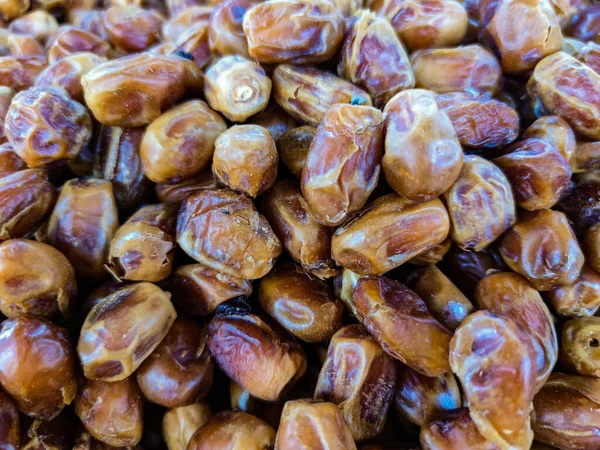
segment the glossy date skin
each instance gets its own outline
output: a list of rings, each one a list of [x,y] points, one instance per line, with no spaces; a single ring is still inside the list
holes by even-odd
[[[0,137],[0,142],[7,142],[7,139],[4,128],[5,120],[12,101],[16,93],[12,88],[5,86],[0,86]],[[0,161],[0,167],[3,165]],[[1,170],[0,168],[0,173],[2,173]]]
[[[386,422],[387,412],[392,402],[397,370],[395,361],[379,346],[362,325],[348,325],[333,335],[327,351],[327,355],[320,372],[314,395],[314,399],[331,402],[337,404],[356,441],[360,441],[374,437],[381,433]]]
[[[195,191],[204,190],[216,190],[220,188],[211,170],[205,170],[193,178],[172,184],[166,183],[156,183],[155,188],[156,196],[161,203],[168,203],[176,206],[180,206],[187,196]]]
[[[591,181],[584,183],[580,183],[566,193],[557,204],[555,208],[564,213],[567,217],[572,225],[573,229],[578,236],[584,236],[589,228],[600,221],[600,182],[596,181]]]
[[[582,317],[594,315],[600,306],[600,276],[595,270],[584,264],[579,275],[573,284],[555,287],[551,290],[544,293],[544,298],[559,316],[566,317]]]
[[[420,203],[403,199],[396,194],[388,194],[378,199],[362,210],[361,214],[337,229],[332,239],[332,257],[340,265],[362,275],[380,275],[400,265],[421,253],[440,243],[448,236],[450,225],[448,214],[441,201],[436,199]]]
[[[545,116],[538,119],[525,130],[523,134],[523,139],[535,138],[546,142],[559,151],[569,163],[576,150],[576,141],[573,131],[567,122],[562,118],[558,116]]]
[[[114,46],[127,52],[141,52],[160,40],[163,18],[156,11],[148,9],[144,9],[134,5],[127,5],[125,6],[113,6],[105,11],[103,17],[104,26],[107,32],[110,41]]]
[[[39,75],[47,66],[46,58],[37,57],[4,56],[0,58],[0,82],[2,86],[10,87],[16,91],[20,91],[28,88],[34,86],[36,79]]]
[[[210,15],[209,24],[209,44],[211,52],[220,56],[227,55],[240,55],[247,58],[250,56],[248,50],[248,43],[243,28],[243,19],[246,13],[255,3],[253,0],[226,0],[215,6]]]
[[[169,410],[164,414],[162,424],[162,429],[165,442],[169,450],[186,450],[188,444],[194,433],[204,425],[212,415],[212,411],[208,403],[204,401],[203,402],[193,403],[189,405],[175,408]]]
[[[331,107],[326,113],[316,132],[308,152],[302,174],[302,191],[309,206],[320,223],[327,226],[338,226],[356,214],[365,204],[369,196],[376,186],[379,179],[380,164],[383,153],[383,139],[384,117],[380,111],[370,106],[347,105],[339,104]]]
[[[73,28],[69,28],[53,36],[53,40],[51,45],[48,50],[48,58],[50,65],[62,60],[69,56],[79,53],[85,52],[89,52],[102,57],[109,57],[111,48],[109,43],[89,32]]]
[[[561,334],[561,348],[560,359],[562,366],[571,372],[579,375],[600,378],[600,317],[583,317],[570,320],[564,323]]]

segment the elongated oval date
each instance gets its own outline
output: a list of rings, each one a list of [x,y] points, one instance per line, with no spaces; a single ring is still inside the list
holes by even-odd
[[[174,104],[184,93],[185,87],[186,71],[183,58],[165,56],[144,52],[104,63],[97,67],[81,78],[86,103],[88,107],[99,122],[108,125],[130,128],[147,125],[159,116],[163,110]]]
[[[339,104],[331,107],[325,115],[316,132],[308,152],[302,174],[302,191],[309,206],[319,222],[327,226],[338,226],[356,214],[364,205],[377,184],[380,172],[380,164],[383,152],[383,139],[384,117],[380,111],[370,106],[347,105]]]
[[[499,148],[509,144],[518,137],[520,126],[518,113],[506,103],[471,92],[455,92],[438,95],[437,100],[440,107],[449,117],[456,131],[459,141],[464,147],[478,149]]]
[[[119,228],[111,242],[109,258],[116,273],[119,277],[126,280],[156,282],[165,278],[171,273],[175,249],[175,234],[177,209],[171,205],[158,204],[142,207]]]
[[[0,439],[7,450],[20,448],[20,437],[21,433],[20,426],[20,415],[15,401],[6,393],[2,392],[0,395]]]
[[[457,330],[450,344],[450,367],[460,380],[471,417],[477,428],[484,437],[502,448],[529,448],[533,438],[530,423],[530,405],[533,398],[537,372],[535,358],[529,345],[523,341],[518,326],[510,319],[496,316],[486,311],[478,311],[467,318]]]
[[[272,96],[279,106],[295,119],[313,126],[318,126],[331,106],[338,103],[362,105],[371,105],[371,98],[366,92],[350,83],[330,73],[313,68],[281,64],[275,69],[272,76],[273,84]]]
[[[47,66],[46,58],[37,57],[0,56],[0,85],[10,87],[16,91],[20,91],[28,88],[34,86],[36,79],[39,75]]]
[[[74,398],[77,390],[76,377],[76,359],[69,338],[67,330],[60,327],[43,318],[27,315],[3,321],[0,330],[0,351],[3,356],[3,362],[0,366],[0,385],[16,402],[21,412],[38,419],[50,420],[57,416]]]
[[[69,317],[75,304],[77,293],[77,285],[75,279],[75,270],[64,255],[54,248],[46,244],[30,240],[18,239],[11,239],[0,244],[0,310],[6,317],[11,318],[26,314],[36,315],[51,318],[58,313],[64,318]]]
[[[515,273],[504,272],[490,274],[481,280],[477,285],[474,297],[477,308],[489,311],[494,314],[511,319],[521,331],[532,348],[537,369],[536,384],[536,392],[541,388],[549,376],[558,358],[558,341],[554,325],[554,320],[540,294],[521,276]]]
[[[263,450],[273,448],[275,441],[276,432],[274,428],[258,418],[243,411],[230,410],[219,412],[207,420],[190,439],[187,450]]]
[[[498,167],[492,163],[478,156],[469,155],[464,158],[463,166],[458,179],[444,195],[452,224],[450,233],[453,240],[463,249],[480,251],[494,241],[516,222],[516,215],[514,198],[510,183]]]
[[[74,159],[91,138],[91,119],[84,106],[70,99],[63,90],[58,89],[33,87],[16,95],[13,99],[5,120],[5,127],[6,135],[18,155],[32,168],[43,167],[55,162],[70,160]]]
[[[267,323],[255,315],[238,315],[214,316],[208,326],[207,345],[216,363],[229,377],[255,397],[269,401],[276,401],[305,373],[307,364],[304,350],[283,331]]]
[[[567,375],[555,372],[542,389],[535,397],[533,402],[534,412],[533,428],[536,440],[557,448],[572,449],[591,449],[600,446],[600,395],[600,379],[587,377]]]
[[[390,186],[403,197],[415,201],[426,201],[437,197],[448,190],[459,176],[463,160],[463,153],[450,119],[438,106],[435,96],[432,92],[420,89],[413,89],[398,93],[386,105],[384,112],[386,116],[385,139],[385,152],[382,162],[383,173]]]
[[[332,257],[338,264],[362,275],[380,275],[406,262],[415,256],[442,242],[448,236],[450,225],[448,214],[439,198],[420,203],[404,199],[395,194],[388,194],[376,200],[365,208],[358,217],[338,228],[332,239]]]
[[[595,270],[584,264],[579,275],[573,284],[562,286],[557,286],[548,291],[544,292],[544,298],[553,309],[557,315],[564,317],[582,317],[594,315],[600,307],[600,276]]]
[[[573,284],[579,275],[584,262],[584,256],[565,215],[561,212],[549,210],[542,210],[531,213],[530,217],[521,220],[508,231],[503,238],[499,248],[503,260],[512,270],[524,276],[538,291],[546,291],[556,286],[561,286]]]
[[[68,181],[63,187],[49,221],[47,235],[48,242],[64,254],[75,268],[78,278],[91,279],[101,279],[107,274],[104,268],[110,249],[110,243],[118,227],[118,216],[111,183],[107,181],[92,179],[74,179]]]
[[[246,58],[250,57],[248,50],[248,42],[244,33],[243,26],[243,19],[247,11],[255,4],[254,0],[225,0],[214,7],[210,14],[209,23],[209,45],[212,53],[222,56],[225,55],[239,55]]]
[[[248,50],[250,57],[262,63],[291,63],[304,64],[324,62],[334,56],[343,38],[344,28],[343,17],[332,3],[325,0],[279,0],[261,3],[248,10],[244,16],[243,23],[243,29],[248,42]]]
[[[358,441],[373,438],[381,433],[386,422],[387,412],[392,402],[396,378],[396,363],[376,342],[362,325],[350,325],[341,329],[333,335],[328,348],[326,358],[321,369],[313,398],[337,404],[352,433],[353,438]]]
[[[113,6],[104,11],[103,18],[104,25],[110,41],[114,46],[126,52],[140,52],[146,49],[155,43],[160,41],[163,18],[158,12],[153,9],[142,8],[133,4],[127,4],[122,6]]]
[[[227,129],[224,119],[204,102],[200,100],[190,100],[166,111],[149,125],[145,132],[141,143],[140,152],[145,174],[151,180],[157,183],[170,183],[192,178],[197,175],[209,166],[213,156],[216,138]]]
[[[48,60],[51,65],[62,60],[71,55],[84,52],[92,53],[104,57],[109,57],[111,49],[110,44],[92,33],[79,29],[69,27],[61,31],[60,28],[52,38],[52,41],[49,40],[47,44],[48,50]]]
[[[537,64],[533,73],[527,84],[527,90],[532,98],[539,99],[548,113],[560,116],[568,122],[575,131],[591,139],[596,140],[600,139],[600,75],[587,66],[566,53],[561,51],[545,58]]]
[[[431,90],[437,93],[472,91],[494,95],[499,92],[502,73],[500,64],[491,52],[477,44],[449,48],[422,50],[415,52],[410,56],[417,87]]]
[[[339,75],[367,91],[370,95],[376,107],[381,108],[399,91],[413,88],[415,84],[415,78],[405,49],[388,20],[366,10],[359,10],[352,19],[353,21],[346,33],[337,70]]]
[[[559,151],[569,163],[576,150],[576,143],[575,136],[572,129],[569,125],[563,118],[556,116],[545,116],[538,119],[523,132],[523,139],[537,138],[548,143]]]
[[[448,413],[461,406],[461,396],[457,381],[451,372],[435,377],[428,377],[423,375],[407,366],[400,366],[398,370],[397,387],[394,404],[398,415],[405,420],[420,427],[424,427],[433,420]]]
[[[110,382],[123,380],[133,373],[160,343],[167,334],[177,315],[170,301],[170,294],[147,281],[124,286],[102,300],[92,308],[82,327],[77,348],[78,355],[86,378]],[[138,319],[144,317],[143,322]]]
[[[419,296],[397,281],[382,277],[366,277],[358,280],[353,296],[359,319],[387,353],[424,375],[432,377],[440,376],[448,371],[448,347],[452,334],[429,313],[425,304]]]
[[[85,380],[74,402],[75,412],[91,435],[107,445],[120,447],[137,445],[141,441],[143,430],[143,402],[142,397],[134,377],[130,377],[119,381],[112,382]]]
[[[25,169],[0,178],[0,241],[16,238],[27,238],[35,232],[45,219],[54,205],[56,197],[56,188],[49,182],[47,172],[42,169]]]
[[[176,11],[171,11],[169,15],[169,19],[163,22],[162,31],[162,36],[165,42],[175,42],[189,28],[196,23],[200,22],[204,23],[208,23],[212,12],[215,7],[207,5],[184,5],[184,8]]]
[[[227,190],[216,190],[214,191],[200,191],[187,197],[179,213],[177,228],[177,242],[185,252],[197,261],[215,270],[246,279],[259,279],[270,271],[282,250],[281,244],[264,217],[258,213],[252,201],[242,194]]]
[[[186,405],[197,401],[206,395],[212,386],[213,374],[213,362],[209,352],[205,345],[205,336],[203,328],[190,319],[177,318],[162,341],[136,371],[136,375],[139,387],[146,398],[154,403],[170,408]]]
[[[526,139],[512,145],[507,149],[508,153],[493,160],[500,168],[511,183],[517,205],[523,209],[531,211],[549,208],[556,204],[569,185],[571,178],[571,170],[568,162],[560,152],[550,144],[540,139]]]
[[[186,450],[188,444],[194,433],[204,425],[212,415],[212,411],[210,405],[205,401],[171,409],[164,414],[162,422],[162,431],[165,442],[169,450]]]
[[[286,402],[283,410],[275,444],[274,450],[321,448],[331,450],[356,450],[356,446],[350,429],[337,406],[333,403],[300,399]]]
[[[600,378],[600,317],[582,317],[580,318],[572,319],[564,323],[561,334],[561,344],[560,359],[562,366],[572,372],[585,376]]]

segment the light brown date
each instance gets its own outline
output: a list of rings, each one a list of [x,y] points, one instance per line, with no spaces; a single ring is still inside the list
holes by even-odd
[[[146,9],[133,5],[125,6],[114,6],[107,9],[104,13],[103,18],[104,26],[107,32],[110,42],[116,47],[127,52],[139,52],[146,49],[161,39],[161,31],[163,19],[160,14],[151,9]]]
[[[92,53],[102,57],[110,57],[111,48],[109,43],[89,32],[74,28],[68,28],[54,36],[53,42],[48,51],[48,60],[51,65],[62,60],[71,55],[84,52],[88,53]]]
[[[287,130],[277,141],[277,149],[279,153],[280,160],[292,175],[298,179],[301,179],[302,171],[305,164],[308,152],[316,131],[314,127],[307,125]]]
[[[54,32],[59,26],[57,19],[50,13],[41,9],[37,9],[27,13],[11,22],[8,28],[12,33],[29,36],[34,38],[42,43],[44,43],[50,34]]]
[[[564,323],[561,334],[561,343],[560,360],[563,367],[579,375],[600,378],[600,317],[583,317],[570,320]]]
[[[208,402],[204,402],[193,403],[189,405],[175,408],[169,410],[163,415],[162,428],[163,434],[168,450],[186,450],[188,444],[193,434],[205,424],[212,415],[212,411]]]
[[[165,42],[175,43],[190,27],[196,23],[208,23],[212,12],[214,8],[211,6],[197,5],[187,7],[179,12],[170,14],[170,18],[163,23],[162,32],[162,36]]]
[[[5,21],[15,19],[23,15],[29,8],[31,4],[31,0],[3,0],[0,4],[0,18]]]
[[[263,126],[263,127],[268,129],[274,141],[277,142],[280,137],[287,131],[297,126],[298,125],[294,119],[289,115],[273,101],[263,110],[263,111],[248,119],[247,123]]]
[[[7,86],[0,86],[0,142],[7,142],[7,139],[4,128],[6,116],[10,107],[12,100],[16,94],[14,90]],[[4,164],[0,161],[0,166]],[[14,151],[14,147],[13,149],[11,145],[11,150]],[[0,169],[0,174],[2,173],[2,169]],[[2,148],[0,145],[0,149]]]
[[[10,143],[0,144],[0,178],[3,178],[14,173],[28,168],[27,164],[17,155],[14,149]],[[2,125],[0,122],[0,128]]]
[[[20,91],[28,88],[34,86],[36,78],[47,66],[46,58],[36,57],[1,56],[0,59],[0,85],[9,87],[16,91]]]
[[[173,184],[165,183],[157,183],[155,186],[155,190],[158,200],[162,203],[167,203],[179,206],[185,199],[189,195],[194,192],[201,190],[216,190],[220,188],[211,170],[205,170],[195,177],[179,182]]]
[[[354,316],[359,317],[355,307],[353,294],[358,280],[364,276],[360,275],[345,268],[341,268],[340,273],[334,278],[333,282],[335,295],[342,301],[347,308]]]
[[[544,298],[559,316],[566,317],[582,317],[594,315],[600,306],[600,275],[593,269],[584,264],[579,275],[573,283],[569,285],[555,287],[544,293]]]
[[[211,52],[221,56],[226,55],[239,55],[246,58],[250,57],[248,50],[248,43],[243,28],[243,19],[246,13],[255,3],[253,0],[227,0],[217,4],[211,13],[209,21],[209,43]]]
[[[434,265],[440,262],[448,252],[452,245],[452,241],[449,237],[439,244],[412,258],[409,262],[414,265],[421,266],[425,266]]]
[[[576,150],[576,145],[575,136],[572,129],[566,121],[560,117],[556,116],[545,116],[538,119],[523,132],[523,139],[537,138],[548,143],[562,154],[569,163]]]

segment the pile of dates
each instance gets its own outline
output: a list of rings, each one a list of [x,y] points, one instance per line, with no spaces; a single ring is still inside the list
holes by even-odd
[[[583,0],[0,0],[0,450],[31,450],[589,450],[600,450],[600,4]]]

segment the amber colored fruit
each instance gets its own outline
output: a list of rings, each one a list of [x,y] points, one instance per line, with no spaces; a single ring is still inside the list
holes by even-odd
[[[212,411],[209,404],[205,401],[170,409],[164,414],[162,424],[162,431],[165,442],[169,450],[186,450],[189,442],[194,433],[204,425],[212,415]]]
[[[138,52],[146,49],[161,39],[161,31],[163,19],[156,11],[150,9],[146,9],[133,5],[125,6],[114,6],[107,9],[104,13],[103,18],[104,26],[108,34],[110,42],[116,47],[127,52]]]
[[[272,100],[264,111],[253,116],[247,120],[247,123],[263,126],[268,129],[274,141],[277,142],[280,137],[287,131],[297,126],[298,126],[297,122]]]
[[[277,141],[277,148],[279,155],[281,161],[292,175],[297,179],[301,179],[302,170],[306,162],[307,155],[316,131],[314,127],[307,125],[287,130]]]
[[[6,142],[7,140],[4,127],[5,123],[6,116],[10,107],[12,100],[16,93],[13,89],[7,86],[0,86],[0,142]],[[11,147],[14,152],[14,147],[13,149],[11,145]]]
[[[583,141],[578,141],[574,146],[572,155],[569,161],[573,173],[586,175],[587,173],[597,171],[600,166],[600,141],[589,142]]]
[[[31,3],[30,0],[4,0],[0,5],[0,18],[6,21],[10,20],[15,19],[23,15],[29,8]]]
[[[414,265],[421,266],[426,266],[439,263],[449,251],[452,245],[452,241],[449,237],[442,242],[412,258],[409,262]]]
[[[20,91],[34,86],[36,79],[39,75],[47,66],[46,58],[35,57],[4,56],[0,58],[0,84],[11,88],[17,91]]]
[[[212,53],[222,56],[227,55],[239,55],[243,57],[249,57],[248,48],[248,43],[243,28],[243,19],[246,13],[255,3],[253,0],[225,0],[214,7],[210,15],[209,24],[209,45]]]
[[[576,150],[576,145],[575,136],[570,126],[563,118],[556,116],[545,116],[538,119],[523,132],[523,139],[537,138],[548,143],[559,151],[569,163]]]
[[[169,42],[174,42],[193,25],[199,22],[208,23],[209,19],[214,8],[212,6],[204,5],[182,5],[185,7],[179,11],[171,11],[169,15],[169,19],[163,22],[162,31],[163,40]],[[166,2],[167,4],[172,2]]]
[[[215,190],[220,188],[211,171],[209,170],[205,170],[195,177],[179,182],[171,184],[167,183],[157,183],[155,186],[155,190],[158,200],[162,203],[167,203],[179,206],[185,199],[188,195],[196,191],[208,189],[209,190]]]
[[[80,53],[91,53],[101,57],[109,57],[111,49],[110,44],[92,33],[74,28],[70,27],[61,31],[58,29],[56,34],[52,36],[52,43],[48,50],[48,63],[54,64],[70,56]]]
[[[571,372],[585,376],[600,378],[600,317],[583,317],[570,320],[564,323],[561,334],[561,338],[560,361],[562,366]]]
[[[589,267],[584,265],[581,270],[580,274],[572,284],[563,286],[558,286],[544,293],[544,298],[557,314],[564,317],[582,317],[594,315],[600,306],[600,275]]]
[[[29,12],[11,22],[8,28],[11,32],[16,34],[30,36],[43,43],[51,33],[55,31],[59,26],[57,19],[50,13],[41,9],[37,9]]]
[[[600,223],[590,226],[585,235],[584,248],[587,257],[586,261],[596,272],[600,273]]]

